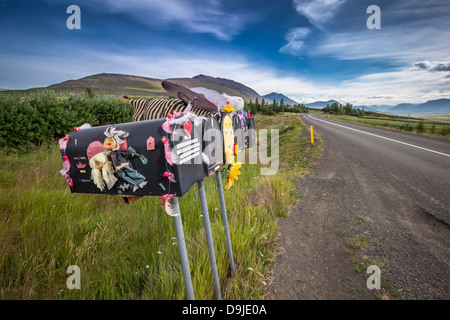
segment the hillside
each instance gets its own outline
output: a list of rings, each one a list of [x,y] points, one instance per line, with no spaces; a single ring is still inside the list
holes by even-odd
[[[162,79],[151,78],[139,76],[120,74],[101,73],[74,80],[70,80],[48,86],[46,89],[53,90],[57,92],[73,92],[78,93],[85,92],[86,88],[91,87],[96,94],[113,95],[126,95],[132,97],[156,97],[167,98],[167,92],[162,88],[161,83]],[[184,85],[190,88],[197,87],[203,87],[234,96],[241,96],[245,101],[254,100],[257,98],[262,99],[262,96],[252,89],[242,84],[232,80],[221,78],[216,78],[204,75],[198,75],[192,78],[172,78],[168,80]],[[29,91],[44,89],[42,88],[34,88]]]
[[[199,87],[203,87],[214,90],[220,93],[226,93],[233,96],[240,96],[246,101],[253,100],[253,101],[257,98],[262,99],[262,97],[254,90],[242,84],[232,80],[221,78],[216,78],[204,75],[198,75],[192,78],[173,78],[168,80],[184,85],[190,88]]]
[[[161,96],[166,94],[160,84],[161,80],[157,79],[143,77],[130,75],[101,73],[103,74],[92,75],[76,80],[70,80],[48,86],[47,89],[59,92],[69,91],[72,92],[84,92],[87,87],[91,87],[95,93],[101,93],[107,95],[118,95],[141,96]]]
[[[269,94],[263,96],[267,102],[268,99],[271,102],[275,101],[279,103],[282,100],[282,98],[285,105],[296,105],[299,103],[295,101],[284,95],[280,93],[277,93],[273,92]]]

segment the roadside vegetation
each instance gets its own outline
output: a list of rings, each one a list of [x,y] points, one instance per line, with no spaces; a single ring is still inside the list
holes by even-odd
[[[61,96],[52,91],[44,90],[25,94],[15,93],[3,93],[0,99],[0,145],[4,151],[11,150],[22,150],[42,144],[47,144],[62,137],[76,126],[88,123],[94,126],[110,123],[120,123],[132,121],[133,110],[130,105],[122,101],[105,97],[94,97],[90,91],[79,95],[70,94],[65,96]]]
[[[268,103],[264,98],[260,101],[257,97],[254,102],[251,100],[246,104],[245,109],[248,113],[257,114],[257,113],[265,115],[273,115],[287,113],[301,113],[320,112],[320,110],[308,107],[303,104],[292,105],[288,105],[284,103],[283,99],[279,102],[274,100],[272,103]]]
[[[322,112],[332,119],[341,120],[361,124],[407,132],[412,132],[437,137],[443,137],[450,140],[450,115],[393,115],[376,112],[366,111],[355,108],[350,104],[343,106],[334,102],[333,104],[322,109]]]
[[[1,101],[2,128],[9,123],[7,134],[2,133],[0,160],[3,164],[0,168],[0,299],[185,299],[185,293],[173,222],[160,206],[158,197],[145,197],[125,206],[119,197],[89,194],[71,194],[64,177],[59,173],[62,163],[57,141],[76,126],[86,122],[96,125],[131,121],[131,112],[126,104],[104,98],[92,99],[88,95],[60,97],[51,92],[41,92],[31,96],[11,96]],[[232,188],[225,193],[236,271],[234,277],[229,274],[226,245],[215,178],[205,178],[205,186],[223,299],[262,299],[269,276],[269,268],[274,261],[274,240],[277,230],[277,218],[286,215],[288,208],[296,200],[294,182],[312,166],[321,146],[311,146],[305,134],[309,131],[297,115],[289,114],[271,116],[255,115],[257,128],[279,129],[280,169],[276,175],[261,176],[261,164],[243,165],[239,179]],[[180,200],[180,204],[193,285],[196,299],[214,299],[214,289],[197,186],[195,185]],[[81,271],[81,290],[70,290],[66,287],[67,269],[71,265],[78,265]],[[48,133],[34,133],[45,127]],[[27,136],[26,131],[32,131],[36,136]],[[15,130],[16,138],[8,140]]]

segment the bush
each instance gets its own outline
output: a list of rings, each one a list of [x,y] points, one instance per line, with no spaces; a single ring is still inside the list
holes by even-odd
[[[59,97],[52,91],[44,90],[24,95],[6,94],[0,100],[0,133],[0,147],[25,150],[31,146],[61,138],[75,127],[87,123],[93,126],[127,122],[132,121],[133,110],[131,106],[125,102],[119,100],[104,98],[91,99],[87,95],[63,97]]]
[[[449,135],[450,133],[450,126],[444,126],[446,127],[442,127],[441,132],[440,134],[443,135]]]
[[[416,127],[417,132],[424,132],[425,130],[424,123],[425,122],[421,121],[417,124],[417,129]]]

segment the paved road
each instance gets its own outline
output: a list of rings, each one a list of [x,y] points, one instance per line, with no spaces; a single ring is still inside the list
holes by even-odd
[[[278,244],[281,252],[275,263],[274,278],[269,287],[269,298],[278,299],[368,299],[372,298],[407,299],[450,299],[450,141],[434,139],[422,136],[326,119],[313,115],[304,115],[302,119],[319,133],[325,144],[325,152],[321,162],[306,179],[299,182],[297,188],[299,200],[286,219],[280,219],[281,234]],[[383,290],[376,291],[366,289],[366,266],[374,264],[381,268]]]
[[[381,179],[391,185],[413,201],[424,210],[438,219],[450,226],[450,141],[437,139],[390,130],[324,119],[315,115],[309,115],[302,118],[319,130],[328,141],[340,149],[350,161],[356,161],[373,172]]]

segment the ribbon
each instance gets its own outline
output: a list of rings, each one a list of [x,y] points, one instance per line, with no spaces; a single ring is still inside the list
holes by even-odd
[[[174,210],[173,206],[170,203],[170,199],[177,195],[175,194],[166,194],[162,196],[161,196],[159,200],[159,203],[162,209],[164,209],[167,214],[173,217],[175,216],[179,216],[179,213],[175,213]],[[163,207],[161,203],[161,200],[165,200],[164,207]]]

